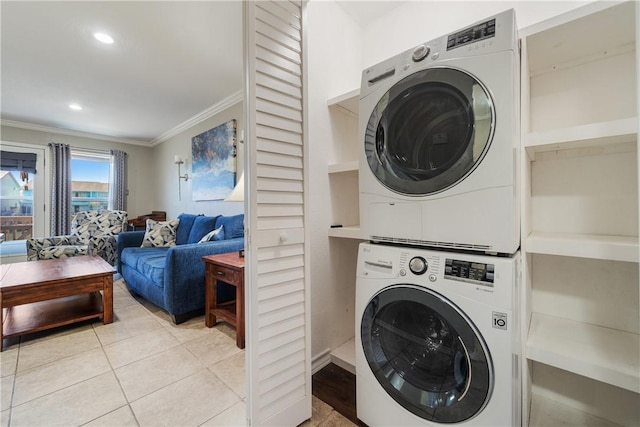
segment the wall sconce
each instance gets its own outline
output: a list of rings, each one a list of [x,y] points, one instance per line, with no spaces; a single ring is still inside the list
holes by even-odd
[[[187,174],[185,171],[185,175],[181,175],[181,165],[185,163],[183,159],[179,156],[175,155],[174,159],[174,163],[178,165],[178,172],[179,182],[178,186],[179,196],[179,200],[181,200],[181,187],[180,180],[183,179],[187,182],[189,178],[188,172]]]

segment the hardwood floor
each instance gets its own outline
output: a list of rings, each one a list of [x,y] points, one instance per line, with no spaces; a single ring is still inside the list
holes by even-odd
[[[335,410],[355,424],[366,427],[367,426],[356,418],[356,376],[332,363],[331,363],[313,375],[312,382],[312,391],[313,395],[333,407]]]

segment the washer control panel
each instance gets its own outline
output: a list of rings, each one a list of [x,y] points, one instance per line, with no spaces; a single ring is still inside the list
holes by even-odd
[[[445,278],[489,286],[493,286],[494,281],[495,265],[487,263],[476,262],[459,260],[451,258],[446,258],[445,263]]]

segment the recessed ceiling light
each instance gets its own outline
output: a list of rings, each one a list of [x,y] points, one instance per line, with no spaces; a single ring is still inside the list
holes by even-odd
[[[71,103],[73,104],[69,104],[69,108],[76,111],[82,110],[82,106],[76,103]]]
[[[105,33],[103,33],[97,32],[93,34],[96,39],[101,42],[106,44],[110,44],[114,43],[114,39],[112,37]]]

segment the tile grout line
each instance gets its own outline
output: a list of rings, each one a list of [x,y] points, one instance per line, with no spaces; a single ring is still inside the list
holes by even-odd
[[[104,346],[101,341],[101,348],[106,359],[111,369],[111,371],[117,382],[123,396],[125,398],[126,404],[112,411],[107,413],[100,416],[95,419],[96,420],[111,413],[116,411],[126,406],[128,407],[137,425],[140,426],[140,423],[132,407],[128,397],[114,368],[105,350]]]

